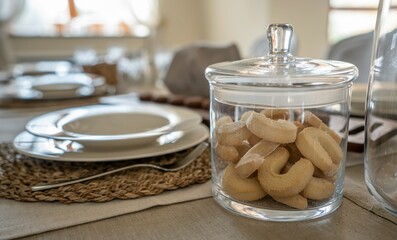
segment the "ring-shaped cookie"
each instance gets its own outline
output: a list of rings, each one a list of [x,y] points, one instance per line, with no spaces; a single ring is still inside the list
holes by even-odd
[[[287,162],[288,161],[289,153],[285,148],[278,147],[275,151],[266,157],[263,163],[258,170],[258,179],[266,193],[273,197],[281,197],[281,198],[294,196],[299,194],[306,186],[312,177],[314,170],[314,166],[309,160],[302,158],[293,165],[290,168],[287,173],[283,174],[280,173]]]
[[[216,121],[215,126],[217,128],[225,124],[229,123],[233,123],[233,119],[229,116],[223,116],[221,117]]]
[[[281,143],[289,143],[294,142],[296,138],[297,128],[293,123],[285,120],[274,120],[265,116],[265,115],[259,113],[253,112],[248,118],[246,123],[247,127],[252,133],[261,138],[265,140],[270,142]]]
[[[306,198],[299,194],[289,197],[282,197],[284,198],[278,197],[271,197],[278,202],[282,203],[288,206],[298,209],[305,209],[308,207],[308,203],[307,198]]]
[[[305,111],[304,114],[304,122],[306,122],[310,125],[314,127],[318,128],[325,131],[339,144],[341,143],[342,139],[336,132],[331,129],[325,124],[324,124],[320,118],[319,118],[314,114],[309,111]]]
[[[232,197],[238,200],[247,201],[253,201],[258,200],[266,196],[265,192],[262,188],[257,178],[249,178],[245,179],[240,177],[237,173],[235,169],[235,164],[230,164],[225,170],[224,174],[222,178],[222,186],[224,191]]]
[[[265,115],[265,116],[274,120],[282,119],[284,120],[288,120],[290,117],[289,110],[287,109],[276,109],[270,108],[272,109],[265,109],[261,111],[260,112],[260,113]]]
[[[321,200],[326,199],[332,196],[334,192],[335,188],[335,185],[331,182],[325,179],[314,177],[312,177],[312,178],[304,189],[301,194],[305,197],[310,199],[317,200]]]
[[[219,144],[218,143],[215,147],[215,153],[217,157],[221,160],[229,162],[234,163],[238,162],[240,158],[240,155],[236,147],[235,146],[231,146]]]
[[[243,121],[236,121],[238,122],[226,123],[218,126],[215,130],[216,140],[217,138],[218,143],[225,145],[231,145],[235,146],[238,145],[242,145],[244,141],[248,139],[252,134],[247,128],[245,122]]]
[[[308,159],[326,175],[329,176],[335,174],[339,167],[339,164],[343,156],[342,151],[339,145],[335,142],[333,138],[324,131],[320,129],[312,127],[307,127],[298,134],[295,144],[304,157]]]
[[[280,144],[264,141],[266,140],[261,140],[260,142],[255,145],[249,150],[248,150],[244,156],[242,156],[236,166],[236,170],[240,177],[245,178],[249,177],[250,175],[256,171],[263,162],[266,156],[267,156],[273,152],[279,145]]]

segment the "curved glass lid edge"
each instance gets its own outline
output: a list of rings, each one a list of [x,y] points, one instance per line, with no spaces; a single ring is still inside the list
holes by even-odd
[[[210,84],[212,87],[232,90],[239,91],[246,91],[255,92],[272,91],[285,92],[285,91],[289,92],[294,91],[314,91],[334,89],[338,89],[349,88],[353,85],[352,81],[345,81],[347,82],[339,83],[327,84],[319,85],[311,84],[309,83],[305,85],[303,84],[291,85],[263,84],[259,85],[259,84],[255,85],[235,84],[226,83],[214,82]]]
[[[230,85],[238,86],[261,87],[271,87],[288,88],[292,87],[296,88],[303,87],[319,87],[336,86],[345,85],[351,83],[353,79],[355,79],[357,75],[348,75],[342,74],[338,76],[310,76],[310,77],[302,75],[298,76],[280,77],[265,76],[261,77],[257,76],[249,76],[227,75],[222,75],[217,73],[213,77],[210,72],[207,76],[211,85],[223,86]]]
[[[312,83],[312,85],[326,85],[351,81],[358,76],[358,71],[357,67],[349,63],[338,61],[327,61],[314,59],[310,61],[302,58],[297,58],[296,64],[290,68],[286,68],[286,64],[266,65],[264,58],[260,57],[255,59],[241,60],[233,62],[223,62],[210,65],[206,70],[205,75],[210,82],[233,83],[239,83],[248,84],[249,82],[256,83],[268,83],[272,82],[276,84],[298,85],[302,83],[305,84]],[[303,62],[307,68],[305,69],[299,64]],[[315,67],[315,66],[323,66],[316,70]],[[311,67],[306,66],[311,65]]]

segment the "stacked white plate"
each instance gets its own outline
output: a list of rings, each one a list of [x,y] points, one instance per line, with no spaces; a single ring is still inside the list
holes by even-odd
[[[0,96],[7,98],[29,100],[48,100],[71,99],[92,96],[102,95],[106,93],[108,89],[105,78],[97,75],[82,73],[69,73],[64,75],[54,74],[48,74],[36,76],[20,76],[13,79],[12,83],[6,86],[2,89],[0,89]]]
[[[13,142],[17,151],[26,155],[43,159],[63,161],[106,161],[127,160],[162,155],[179,151],[189,148],[208,138],[209,134],[208,128],[201,124],[202,119],[199,114],[189,109],[161,104],[147,103],[138,103],[127,105],[96,105],[65,109],[52,112],[35,117],[27,123],[26,130],[18,135]]]

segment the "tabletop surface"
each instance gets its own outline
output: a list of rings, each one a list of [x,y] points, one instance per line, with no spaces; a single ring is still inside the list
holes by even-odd
[[[159,206],[133,213],[70,227],[42,233],[26,237],[23,239],[383,239],[397,239],[397,223],[366,209],[348,198],[344,197],[342,204],[333,214],[317,219],[308,221],[287,223],[267,222],[240,217],[229,212],[218,205],[212,198],[208,198],[164,206]],[[9,110],[0,110],[0,141],[10,141],[17,134],[22,131],[25,123],[40,111],[34,110],[29,112]],[[359,164],[346,169],[346,176],[360,185],[364,185],[363,172],[363,164]]]
[[[345,198],[340,208],[330,215],[320,219],[294,223],[286,223],[264,222],[240,217],[232,214],[218,206],[212,198],[199,200],[167,206],[157,207],[139,212],[112,218],[36,235],[24,239],[144,239],[281,239],[378,239],[397,239],[397,228],[395,224],[381,218],[365,210]]]

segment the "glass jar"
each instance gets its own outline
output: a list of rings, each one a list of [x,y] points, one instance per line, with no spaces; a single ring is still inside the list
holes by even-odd
[[[369,80],[365,120],[366,118],[365,162],[364,160],[365,172],[365,180],[369,191],[385,210],[397,216],[397,137],[396,133],[397,125],[397,54],[396,47],[397,25],[396,12],[391,1],[387,0],[380,0],[377,15],[377,22],[375,30],[371,70]]]
[[[358,76],[358,70],[353,64],[337,61],[327,61],[294,57],[289,50],[290,43],[293,32],[292,26],[288,24],[273,24],[268,27],[268,37],[270,45],[268,56],[231,62],[217,63],[208,67],[205,74],[210,86],[211,107],[210,111],[211,127],[211,145],[213,194],[216,201],[225,208],[240,215],[257,219],[276,221],[296,221],[317,218],[332,212],[340,205],[343,195],[343,184],[346,154],[352,80]]]

